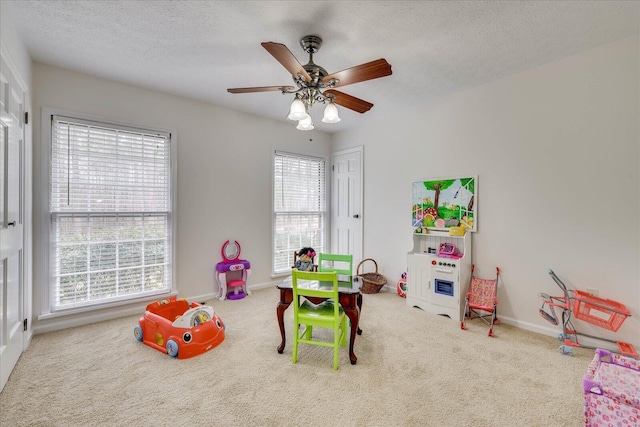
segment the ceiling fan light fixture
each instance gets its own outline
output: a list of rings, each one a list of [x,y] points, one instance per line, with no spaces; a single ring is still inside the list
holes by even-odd
[[[309,130],[313,130],[314,126],[312,122],[311,116],[307,115],[307,117],[301,120],[300,119],[296,128],[299,130],[307,131]]]
[[[324,116],[322,120],[322,122],[327,123],[337,123],[341,120],[339,116],[337,107],[336,106],[333,102],[329,102],[326,106],[324,112]]]
[[[238,88],[228,88],[228,92],[234,94],[278,91],[285,95],[295,94],[295,98],[291,104],[287,119],[299,122],[296,129],[305,130],[311,130],[315,127],[309,114],[312,107],[317,103],[326,104],[322,123],[337,123],[341,121],[335,101],[341,106],[362,114],[368,111],[373,107],[371,103],[334,89],[344,86],[392,75],[391,65],[383,58],[371,61],[330,74],[325,68],[313,62],[313,55],[318,52],[322,44],[322,39],[316,35],[307,35],[300,40],[300,44],[305,52],[309,54],[309,62],[303,66],[295,56],[284,44],[272,42],[261,42],[262,47],[290,73],[296,86],[288,85]]]
[[[288,117],[289,120],[298,121],[302,120],[309,116],[306,111],[305,105],[300,98],[296,97],[291,104],[290,111]]]

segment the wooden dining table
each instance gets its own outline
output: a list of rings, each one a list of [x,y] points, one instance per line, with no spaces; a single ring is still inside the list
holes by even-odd
[[[356,334],[361,335],[362,331],[359,325],[359,321],[363,298],[360,291],[361,281],[356,277],[354,281],[349,282],[339,281],[339,302],[350,320],[351,326],[349,349],[349,356],[351,364],[356,364],[357,358],[354,352],[354,345]],[[278,353],[282,354],[286,345],[284,319],[284,313],[293,300],[292,278],[288,277],[276,287],[280,290],[280,300],[277,306],[277,317],[281,334],[281,343],[277,348]],[[298,280],[298,286],[319,289],[329,289],[333,287],[333,282],[324,282],[312,280]],[[318,304],[327,299],[307,297],[308,300],[315,304]]]

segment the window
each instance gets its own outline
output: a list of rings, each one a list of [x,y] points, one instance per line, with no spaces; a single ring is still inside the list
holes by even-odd
[[[280,152],[276,152],[274,164],[274,231],[273,274],[281,274],[291,271],[293,252],[303,247],[313,247],[317,253],[322,251],[325,243],[326,213],[325,178],[325,159]]]
[[[49,263],[51,274],[49,298],[51,312],[85,306],[92,306],[144,296],[166,293],[172,289],[172,271],[171,134],[137,129],[61,116],[52,115],[51,128],[50,209],[50,242]]]

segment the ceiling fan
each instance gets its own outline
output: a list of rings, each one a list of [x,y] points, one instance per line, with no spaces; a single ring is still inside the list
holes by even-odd
[[[298,130],[313,130],[313,125],[309,110],[316,102],[327,104],[322,121],[326,123],[335,123],[340,121],[336,104],[360,113],[365,113],[372,108],[373,104],[366,101],[336,90],[334,88],[391,75],[391,65],[384,59],[379,59],[330,74],[322,67],[313,62],[313,54],[317,52],[322,44],[322,39],[314,35],[306,35],[300,41],[303,50],[309,54],[309,62],[303,66],[284,44],[272,42],[264,42],[260,44],[292,74],[295,85],[236,88],[230,88],[226,90],[234,94],[255,92],[280,91],[284,94],[296,94],[288,116],[290,120],[298,121]]]

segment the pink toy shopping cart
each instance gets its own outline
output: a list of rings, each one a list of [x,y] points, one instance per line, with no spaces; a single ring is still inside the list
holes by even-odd
[[[610,340],[577,332],[571,321],[572,314],[578,319],[603,328],[616,332],[631,314],[627,307],[620,303],[612,300],[600,298],[585,292],[574,290],[569,290],[550,268],[548,273],[564,293],[564,296],[551,296],[545,293],[538,294],[543,301],[542,306],[539,310],[539,314],[546,320],[555,325],[560,323],[555,311],[555,307],[561,308],[562,332],[557,338],[564,343],[557,349],[561,354],[573,355],[573,347],[580,347],[594,349],[599,348],[580,344],[578,337],[580,336],[616,344],[618,348],[618,353],[629,357],[638,358],[638,354],[632,344],[618,341]]]

